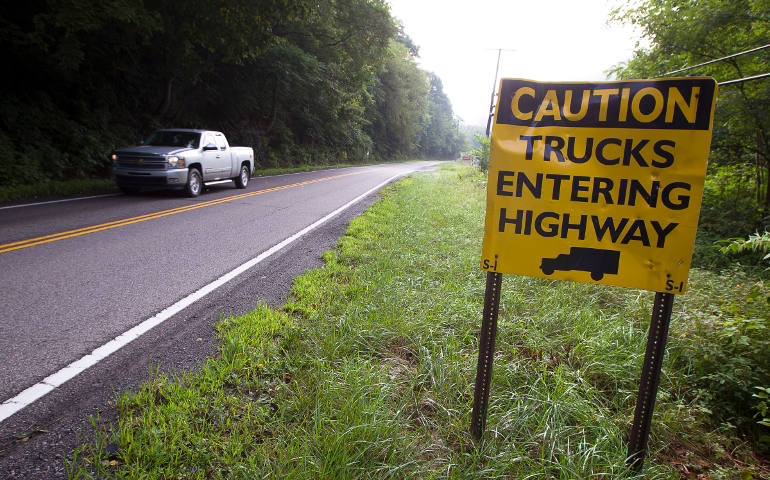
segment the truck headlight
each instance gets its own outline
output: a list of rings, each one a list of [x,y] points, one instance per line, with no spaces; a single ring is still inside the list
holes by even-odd
[[[183,157],[172,156],[167,158],[167,160],[169,168],[180,168],[185,167],[185,158]]]
[[[118,155],[114,153],[110,155],[110,158],[114,165],[117,165]]]

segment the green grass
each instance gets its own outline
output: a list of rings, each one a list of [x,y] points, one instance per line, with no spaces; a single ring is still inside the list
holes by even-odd
[[[485,179],[467,166],[447,165],[439,173],[420,174],[401,181],[361,217],[353,221],[335,251],[325,253],[326,267],[308,272],[295,281],[292,300],[280,309],[260,308],[250,314],[218,322],[221,350],[196,373],[169,378],[155,374],[137,391],[117,398],[118,419],[110,428],[97,428],[97,441],[82,447],[68,464],[69,478],[457,478],[566,479],[633,478],[624,464],[653,294],[634,290],[511,276],[504,277],[497,346],[485,441],[476,443],[469,432],[485,274],[478,268],[483,222]],[[737,271],[727,275],[693,269],[688,294],[677,297],[645,469],[637,478],[685,478],[685,469],[706,478],[764,478],[769,472],[758,453],[757,438],[722,411],[714,413],[708,374],[724,372],[701,357],[718,352],[725,323],[736,322],[731,353],[759,363],[759,373],[735,373],[712,381],[757,383],[768,379],[761,334],[737,321],[755,318],[754,327],[766,326],[766,309],[760,304],[770,292],[764,284]]]
[[[80,180],[56,181],[51,180],[47,181],[23,185],[8,186],[0,187],[0,203],[23,201],[63,196],[91,194],[109,193],[118,191],[117,187],[111,179],[82,179]]]

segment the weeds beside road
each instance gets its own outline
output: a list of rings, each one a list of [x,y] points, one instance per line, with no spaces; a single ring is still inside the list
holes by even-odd
[[[622,478],[630,475],[625,466],[626,440],[634,409],[653,293],[634,290],[511,276],[504,277],[495,363],[485,442],[475,443],[469,431],[485,274],[479,267],[486,181],[471,168],[451,165],[437,173],[416,175],[400,182],[360,218],[354,220],[336,251],[325,254],[326,266],[296,279],[292,301],[279,310],[262,308],[242,317],[224,319],[216,327],[222,342],[219,354],[205,363],[198,374],[171,379],[155,375],[139,390],[116,400],[119,415],[112,431],[98,431],[96,442],[80,450],[69,467],[71,477],[184,478]],[[677,296],[650,441],[651,449],[642,478],[766,478],[769,473],[752,417],[755,386],[770,385],[767,298],[770,290],[761,280],[736,270],[724,275],[694,269],[686,296]]]

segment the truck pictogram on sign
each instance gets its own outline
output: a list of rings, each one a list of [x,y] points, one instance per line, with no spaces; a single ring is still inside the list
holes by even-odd
[[[611,250],[576,247],[572,247],[569,254],[560,254],[554,258],[543,258],[540,267],[541,271],[546,275],[552,275],[556,270],[565,271],[572,270],[590,272],[591,279],[598,281],[602,279],[605,274],[611,274],[616,275],[618,272],[619,260],[621,251],[615,250]]]

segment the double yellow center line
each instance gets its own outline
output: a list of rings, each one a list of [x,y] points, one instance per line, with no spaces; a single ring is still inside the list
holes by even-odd
[[[256,191],[227,197],[143,215],[91,226],[85,227],[0,245],[0,253],[27,248],[33,246],[88,234],[163,217],[202,208],[263,194],[330,180],[364,173],[368,170],[360,171],[322,178],[286,185]]]

